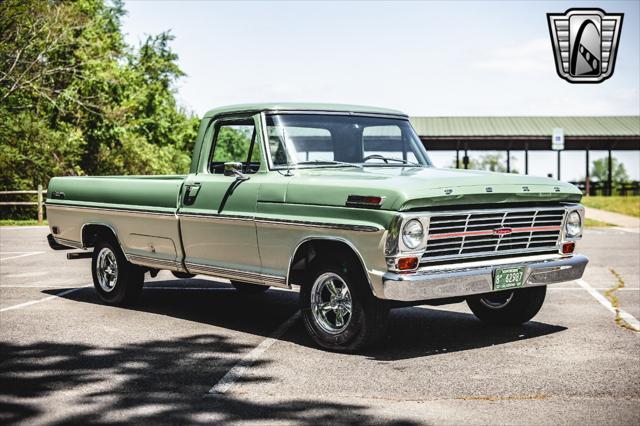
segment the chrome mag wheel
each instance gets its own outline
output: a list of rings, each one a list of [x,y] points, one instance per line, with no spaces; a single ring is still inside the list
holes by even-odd
[[[511,300],[513,299],[514,293],[513,291],[508,291],[504,292],[500,292],[484,296],[480,298],[480,302],[485,306],[491,309],[499,309],[503,308],[508,305]]]
[[[103,247],[99,252],[96,264],[96,271],[99,284],[102,290],[108,293],[112,291],[116,285],[118,277],[118,269],[117,260],[114,252],[109,247]]]
[[[345,281],[338,275],[332,272],[328,272],[319,276],[314,283],[311,292],[311,309],[315,322],[326,332],[332,334],[338,334],[345,330],[351,320],[353,304],[350,291]]]

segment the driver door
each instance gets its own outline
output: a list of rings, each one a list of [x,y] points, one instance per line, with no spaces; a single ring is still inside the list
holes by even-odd
[[[256,226],[254,221],[258,191],[260,185],[257,179],[261,156],[257,121],[253,117],[222,118],[213,123],[213,139],[211,152],[207,153],[207,161],[201,161],[200,171],[187,177],[181,196],[180,220],[186,267],[190,273],[201,273],[252,282],[261,282],[260,276],[261,264],[257,241]],[[238,162],[243,164],[242,171],[249,179],[243,180],[224,174],[224,164],[228,162]]]

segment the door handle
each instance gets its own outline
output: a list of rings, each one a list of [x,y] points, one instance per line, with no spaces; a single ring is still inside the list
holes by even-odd
[[[195,184],[186,185],[185,190],[184,200],[183,201],[185,205],[192,205],[195,201],[200,189],[200,185],[199,183],[195,183]]]

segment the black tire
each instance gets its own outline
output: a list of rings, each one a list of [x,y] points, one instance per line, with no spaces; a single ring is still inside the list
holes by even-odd
[[[185,272],[173,271],[170,272],[174,275],[174,277],[181,279],[188,279],[193,278],[197,275]]]
[[[144,269],[127,261],[118,244],[112,241],[100,241],[94,248],[92,262],[92,274],[95,289],[101,301],[107,304],[120,306],[133,304],[140,297],[144,283]],[[110,262],[115,264],[117,273],[114,280],[114,275],[109,275],[109,279],[105,282],[105,275],[101,279],[98,265]],[[100,270],[106,271],[108,269],[101,266]],[[111,259],[101,260],[101,256]],[[108,285],[113,281],[116,281],[112,286]]]
[[[239,293],[247,295],[251,295],[263,293],[270,288],[266,285],[253,284],[235,281],[231,281],[231,283],[236,289]]]
[[[467,299],[467,304],[476,317],[484,322],[495,325],[520,325],[530,320],[538,313],[542,306],[545,299],[546,291],[546,286],[533,287],[487,294],[475,296]]]
[[[317,345],[327,350],[339,352],[355,352],[374,345],[386,332],[388,321],[389,306],[385,302],[374,297],[360,267],[352,262],[328,262],[318,261],[311,267],[311,271],[306,277],[300,291],[300,300],[303,322],[307,332]],[[343,314],[343,327],[336,327],[332,332],[328,331],[327,322],[331,322],[331,317],[337,325],[337,317],[335,313],[326,312],[323,319],[321,313],[314,314],[314,306],[319,307],[318,300],[322,301],[323,289],[319,294],[317,291],[323,278],[331,280],[334,276],[338,276],[340,286],[346,285],[350,294],[351,312],[348,319]]]

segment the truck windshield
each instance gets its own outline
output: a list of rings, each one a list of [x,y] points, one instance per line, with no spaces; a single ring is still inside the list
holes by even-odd
[[[431,165],[424,147],[408,121],[404,119],[351,115],[311,114],[273,114],[266,116],[270,159],[274,168],[284,169],[292,166],[297,167],[425,167]]]

